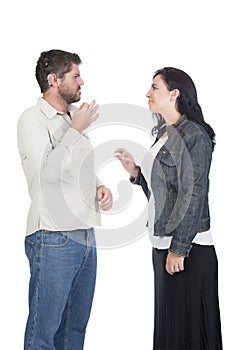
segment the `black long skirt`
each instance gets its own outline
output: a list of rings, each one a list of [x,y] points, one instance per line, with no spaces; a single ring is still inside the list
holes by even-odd
[[[153,258],[155,289],[155,312],[154,335],[154,350],[222,350],[222,343],[220,317],[218,294],[218,264],[214,246],[203,246],[194,244],[188,258],[185,257],[184,270],[173,275],[167,273],[165,267],[167,254],[167,250],[159,250],[153,247]]]

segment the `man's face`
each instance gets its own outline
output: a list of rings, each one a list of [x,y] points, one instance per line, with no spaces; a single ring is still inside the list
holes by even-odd
[[[72,64],[72,70],[64,75],[61,79],[59,78],[57,79],[58,83],[58,92],[59,94],[68,104],[80,101],[81,95],[81,87],[84,83],[80,76],[79,66],[75,64]]]

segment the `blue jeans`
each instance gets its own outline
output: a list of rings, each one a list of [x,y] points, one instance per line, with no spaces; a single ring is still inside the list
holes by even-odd
[[[50,232],[45,230],[41,230],[25,238],[25,249],[26,255],[29,260],[31,277],[29,287],[29,314],[26,327],[24,350],[83,350],[86,328],[90,314],[94,292],[95,285],[97,260],[95,238],[93,229],[77,230],[67,232]]]

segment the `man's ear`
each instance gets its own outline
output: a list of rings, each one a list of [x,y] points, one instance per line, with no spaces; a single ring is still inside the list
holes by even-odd
[[[49,73],[47,77],[48,85],[49,86],[54,86],[56,84],[57,86],[57,78],[56,74],[52,73],[50,73],[50,75]]]

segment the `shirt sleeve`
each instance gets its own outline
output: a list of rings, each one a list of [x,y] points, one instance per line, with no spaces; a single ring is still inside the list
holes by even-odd
[[[56,146],[53,145],[49,131],[44,123],[39,120],[32,120],[31,115],[24,114],[20,119],[18,125],[18,146],[22,163],[27,178],[28,177],[33,176],[38,173],[49,182],[54,182],[62,178],[67,170],[71,178],[76,175],[72,173],[70,165],[72,160],[72,148],[78,143],[82,148],[83,137],[79,132],[72,128],[69,128],[65,133],[63,137]]]

